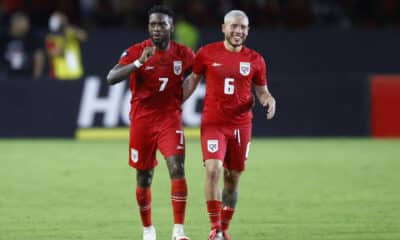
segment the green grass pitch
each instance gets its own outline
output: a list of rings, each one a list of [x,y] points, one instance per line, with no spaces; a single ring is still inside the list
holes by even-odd
[[[381,240],[400,240],[400,140],[346,139],[253,139],[246,171],[242,178],[238,205],[230,232],[233,240]],[[141,226],[135,201],[135,173],[127,164],[127,141],[22,140],[3,140],[0,144],[0,240],[81,240],[141,239]],[[189,190],[186,230],[192,240],[206,240],[208,235],[209,225],[205,205],[203,185],[204,179],[199,140],[188,140],[186,168]],[[153,220],[160,240],[170,240],[172,221],[168,176],[164,161],[160,159],[155,175],[153,186]]]

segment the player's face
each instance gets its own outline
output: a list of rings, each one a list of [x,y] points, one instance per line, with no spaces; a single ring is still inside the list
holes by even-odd
[[[240,16],[237,16],[230,18],[228,22],[224,23],[222,26],[222,30],[225,36],[225,40],[233,47],[236,48],[241,46],[244,42],[247,37],[249,28],[248,23],[248,19],[244,17]]]
[[[168,15],[160,13],[154,13],[150,15],[149,20],[148,29],[150,36],[151,39],[154,44],[157,45],[164,43],[168,43],[170,39],[171,33],[173,30],[172,20]]]

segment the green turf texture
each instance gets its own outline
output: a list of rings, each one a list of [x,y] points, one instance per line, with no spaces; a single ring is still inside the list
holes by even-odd
[[[238,206],[230,230],[232,240],[314,240],[400,240],[400,140],[342,139],[253,139],[246,171],[242,177]],[[52,240],[71,239],[98,240],[122,239],[140,240],[142,230],[135,201],[135,173],[127,164],[127,141],[22,140],[4,140],[0,141],[0,240]],[[192,240],[206,240],[209,232],[208,217],[206,211],[203,186],[204,176],[199,141],[191,140],[187,142],[187,175],[189,190],[186,231]],[[172,217],[169,192],[170,188],[165,161],[161,160],[156,170],[153,185],[153,219],[159,240],[171,240]]]

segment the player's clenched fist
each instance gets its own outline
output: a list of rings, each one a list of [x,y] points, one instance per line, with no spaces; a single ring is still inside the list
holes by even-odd
[[[270,96],[266,98],[264,103],[262,105],[267,108],[267,119],[272,119],[274,117],[276,109],[276,103],[275,99],[271,96]]]
[[[143,50],[141,57],[139,58],[139,62],[142,64],[146,62],[153,54],[154,56],[155,49],[154,45],[153,47],[145,47]]]

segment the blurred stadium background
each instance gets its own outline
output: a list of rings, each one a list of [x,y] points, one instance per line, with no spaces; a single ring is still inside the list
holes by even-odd
[[[50,14],[56,10],[64,12],[73,24],[87,30],[89,40],[81,45],[84,76],[74,81],[54,80],[47,76],[48,68],[41,79],[35,80],[29,77],[19,80],[0,76],[0,239],[139,239],[140,227],[134,201],[134,173],[127,165],[127,152],[129,95],[127,83],[110,88],[105,83],[105,76],[126,47],[146,38],[146,10],[156,3],[167,3],[176,11],[177,40],[188,43],[195,49],[209,42],[221,40],[220,26],[224,13],[229,9],[238,8],[248,12],[251,28],[246,45],[260,52],[267,60],[269,87],[277,100],[277,115],[273,121],[265,121],[262,107],[256,106],[254,110],[254,135],[248,168],[243,178],[238,213],[232,224],[232,239],[361,239],[400,239],[400,193],[399,189],[400,153],[400,0],[253,0],[190,1],[178,0],[165,1],[103,0],[0,0],[0,32],[6,32],[10,15],[21,10],[30,16],[33,29],[42,37],[44,49]],[[187,220],[188,232],[193,239],[207,239],[208,223],[204,205],[202,163],[198,137],[204,86],[200,86],[194,95],[184,106],[187,143],[187,171],[190,195]],[[171,224],[166,168],[161,160],[154,181],[154,217],[161,239],[169,237]]]

